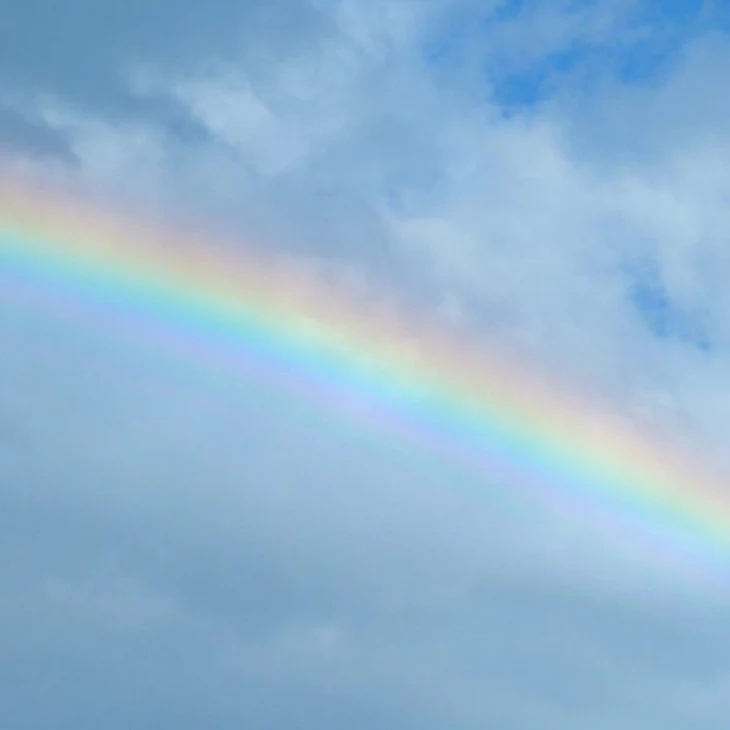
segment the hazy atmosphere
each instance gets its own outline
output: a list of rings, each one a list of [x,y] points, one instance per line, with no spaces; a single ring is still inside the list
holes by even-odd
[[[346,288],[374,310],[395,302],[468,340],[495,343],[537,373],[558,374],[583,397],[600,399],[618,420],[680,441],[701,462],[725,463],[730,407],[730,5],[714,0],[206,0],[6,0],[0,9],[0,162],[4,174],[38,181],[183,229],[192,225],[312,271],[322,287]],[[404,439],[269,383],[220,374],[200,360],[176,364],[85,318],[62,317],[53,305],[19,295],[4,265],[0,241],[0,730],[191,730],[201,728],[281,730],[726,730],[730,721],[730,569],[719,581],[677,563],[583,517]],[[728,549],[710,560],[730,565]]]

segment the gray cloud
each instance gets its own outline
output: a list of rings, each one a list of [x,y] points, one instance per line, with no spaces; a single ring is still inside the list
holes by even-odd
[[[512,727],[580,727],[600,709],[607,729],[654,717],[668,727],[717,722],[679,698],[676,707],[657,700],[678,684],[701,694],[704,677],[722,671],[723,600],[698,586],[668,586],[641,568],[634,579],[609,556],[621,547],[605,536],[594,545],[583,529],[542,513],[543,537],[531,514],[518,509],[505,526],[505,488],[463,474],[458,488],[442,464],[434,471],[426,454],[379,438],[363,443],[363,428],[241,381],[225,403],[212,396],[204,370],[196,379],[160,371],[138,351],[75,325],[75,345],[60,326],[30,349],[23,334],[2,333],[12,355],[3,366],[3,380],[18,393],[34,392],[38,413],[30,412],[28,400],[4,407],[19,434],[8,443],[16,465],[4,466],[2,531],[5,562],[2,629],[5,722],[24,727],[105,721],[112,728],[130,723],[193,726],[206,717],[227,727],[247,720],[274,727],[352,721],[356,728],[375,721],[409,727],[437,727],[448,721],[470,728],[499,720]]]
[[[176,68],[231,55],[261,44],[262,32],[266,34],[265,50],[274,54],[285,53],[307,43],[310,37],[320,32],[327,19],[308,3],[284,0],[273,4],[257,1],[242,3],[220,0],[203,6],[195,3],[131,2],[123,6],[101,5],[83,0],[74,0],[61,6],[40,0],[10,5],[4,21],[0,45],[3,49],[0,58],[8,80],[17,88],[53,89],[68,96],[75,102],[102,103],[118,111],[127,100],[119,83],[119,71],[141,59]]]
[[[244,380],[227,380],[204,363],[182,364],[145,355],[126,339],[22,306],[0,287],[0,436],[0,724],[15,728],[116,727],[357,727],[654,728],[718,728],[727,726],[726,594],[672,565],[545,503],[327,410]],[[635,421],[678,431],[699,449],[722,451],[727,405],[725,206],[727,142],[717,98],[727,62],[724,37],[690,43],[669,75],[627,89],[600,74],[589,95],[580,93],[580,72],[564,74],[553,98],[510,118],[490,98],[492,82],[579,43],[608,48],[627,27],[631,3],[589,4],[575,12],[540,3],[475,33],[452,31],[453,55],[434,62],[428,44],[444,47],[446,21],[478,12],[468,3],[225,4],[200,7],[151,3],[113,7],[27,3],[14,7],[0,45],[4,73],[0,125],[13,166],[167,215],[184,214],[276,242],[276,252],[310,261],[324,279],[356,283],[375,305],[396,295],[476,333],[496,337],[542,367],[567,373]],[[706,349],[685,333],[655,331],[630,292],[648,269],[675,316],[701,323]]]

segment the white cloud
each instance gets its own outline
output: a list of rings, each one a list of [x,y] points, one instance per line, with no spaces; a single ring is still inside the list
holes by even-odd
[[[173,727],[174,707],[161,711],[151,696],[170,697],[179,682],[184,707],[218,726],[325,727],[484,727],[486,723],[517,728],[725,727],[723,594],[672,572],[665,563],[552,508],[531,505],[509,512],[505,491],[417,449],[366,435],[331,415],[311,413],[297,400],[231,383],[232,404],[211,397],[205,373],[175,381],[125,343],[103,345],[86,331],[17,312],[2,323],[0,483],[9,485],[0,533],[15,568],[0,605],[11,657],[28,677],[40,662],[68,696],[79,695],[74,675],[62,680],[49,664],[50,648],[61,652],[112,708],[121,702],[113,681],[92,675],[97,645],[127,658],[139,722]],[[635,420],[679,431],[699,449],[722,451],[727,417],[727,255],[728,142],[720,109],[715,116],[708,100],[719,96],[727,57],[724,39],[695,43],[668,78],[627,91],[602,81],[592,97],[579,96],[569,80],[552,102],[506,119],[488,98],[490,75],[516,70],[579,41],[610,47],[626,29],[633,3],[589,4],[576,10],[545,2],[506,23],[459,35],[461,61],[433,65],[425,51],[454,9],[449,3],[352,2],[322,5],[305,43],[285,43],[289,30],[269,41],[263,30],[236,54],[189,59],[179,72],[143,57],[125,75],[130,106],[123,114],[73,104],[59,93],[8,97],[5,104],[62,139],[75,162],[54,161],[53,174],[94,191],[164,210],[189,206],[196,215],[221,216],[230,227],[272,233],[280,255],[305,261],[331,285],[352,284],[375,307],[398,296],[465,329],[502,340],[541,368],[558,370]],[[673,309],[699,321],[711,346],[704,352],[690,336],[656,337],[629,298],[635,261],[650,263]],[[47,160],[18,152],[16,164],[47,172]],[[32,654],[18,637],[30,630],[39,637]],[[169,119],[182,119],[195,134],[180,135]],[[93,712],[67,705],[70,716],[92,718]],[[285,696],[293,714],[273,708]],[[85,637],[80,644],[63,640],[74,631]]]

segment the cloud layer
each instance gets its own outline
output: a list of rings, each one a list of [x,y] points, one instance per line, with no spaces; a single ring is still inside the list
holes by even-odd
[[[241,380],[216,389],[201,363],[170,371],[121,337],[22,304],[0,288],[0,396],[0,725],[16,728],[114,727],[411,728],[719,728],[728,725],[726,594],[557,510],[511,497],[508,488],[275,391]],[[361,288],[374,302],[397,297],[474,335],[495,338],[541,369],[561,371],[641,424],[676,431],[701,453],[724,456],[727,368],[729,146],[722,98],[730,48],[716,7],[660,16],[649,2],[480,4],[468,2],[208,3],[203,14],[195,4],[127,3],[124,12],[75,2],[58,9],[38,0],[11,9],[11,39],[0,36],[0,60],[8,71],[0,91],[0,133],[8,165],[160,215],[202,221],[259,241]]]

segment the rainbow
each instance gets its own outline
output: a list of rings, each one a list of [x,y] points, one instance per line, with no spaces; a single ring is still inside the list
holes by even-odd
[[[0,177],[0,305],[44,302],[49,311],[85,312],[165,353],[206,360],[242,377],[266,378],[381,430],[411,439],[483,476],[486,489],[531,490],[609,526],[620,525],[664,553],[713,567],[723,575],[730,552],[730,505],[723,476],[667,441],[648,436],[629,421],[509,359],[504,353],[458,336],[392,305],[367,303],[303,266],[257,249],[151,224],[40,186]]]

